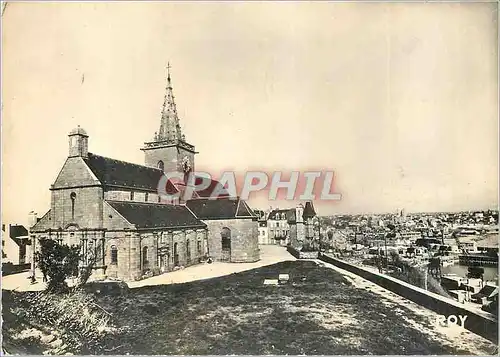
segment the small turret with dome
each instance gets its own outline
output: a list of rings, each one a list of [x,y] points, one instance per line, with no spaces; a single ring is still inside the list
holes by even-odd
[[[76,128],[75,128],[68,134],[69,138],[69,157],[88,157],[88,136],[86,131],[78,125]]]
[[[69,136],[76,135],[82,135],[88,137],[87,132],[82,128],[81,128],[79,124],[76,128],[72,129],[70,133],[69,132]]]

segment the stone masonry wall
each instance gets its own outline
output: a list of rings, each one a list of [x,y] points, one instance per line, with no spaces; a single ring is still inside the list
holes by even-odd
[[[185,230],[148,232],[141,233],[135,232],[106,232],[106,263],[107,267],[106,276],[117,278],[128,281],[139,279],[147,270],[157,274],[174,270],[175,266],[175,244],[179,258],[177,266],[188,266],[198,264],[205,254],[206,234],[206,229],[201,229],[195,230],[189,229]],[[111,246],[116,246],[118,250],[118,260],[116,264],[111,263]],[[146,248],[146,259],[144,261],[144,250]]]
[[[81,228],[101,228],[103,223],[102,221],[103,215],[103,199],[102,201],[103,191],[101,187],[83,187],[81,188],[73,188],[56,190],[52,191],[52,206],[51,215],[52,225],[55,229],[60,227],[64,229],[68,224],[75,223]],[[74,201],[74,216],[73,218],[71,194],[76,194]]]
[[[254,262],[259,260],[260,256],[258,244],[258,221],[250,219],[226,219],[222,220],[208,220],[204,221],[208,227],[208,244],[210,256],[217,260],[221,260],[222,254],[222,243],[221,234],[222,228],[226,227],[230,229],[231,233],[231,262]]]
[[[194,171],[194,154],[185,150],[185,149],[173,146],[171,147],[161,148],[155,149],[145,150],[145,165],[151,167],[157,168],[160,160],[164,162],[164,172],[170,172],[177,171],[182,172],[182,168],[180,168],[181,163],[184,156],[188,156],[190,160],[191,164],[192,171]]]

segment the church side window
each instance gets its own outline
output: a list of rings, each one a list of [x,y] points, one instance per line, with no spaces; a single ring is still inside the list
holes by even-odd
[[[147,192],[145,194],[145,202],[148,202],[149,196]]]
[[[71,202],[71,207],[72,219],[74,219],[75,212],[75,208],[76,194],[75,192],[71,192],[70,196]]]
[[[117,264],[118,260],[118,251],[117,247],[113,245],[112,247],[111,245],[111,264]]]
[[[142,250],[143,258],[143,265],[146,266],[147,266],[149,262],[148,259],[148,247],[146,246],[144,247],[143,248],[143,252]]]
[[[160,160],[159,162],[158,160],[157,166],[159,169],[163,171],[164,169],[164,162]]]
[[[130,192],[130,200],[133,201],[134,199],[134,192]]]

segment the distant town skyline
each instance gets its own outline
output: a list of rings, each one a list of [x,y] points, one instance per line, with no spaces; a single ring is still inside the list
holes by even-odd
[[[35,210],[41,217],[50,207],[50,187],[68,155],[68,132],[79,124],[89,133],[89,152],[140,164],[145,163],[140,147],[158,131],[166,81],[166,64],[170,60],[173,87],[185,140],[197,147],[196,167],[243,172],[249,168],[276,170],[334,169],[337,187],[344,199],[339,202],[314,202],[320,216],[341,213],[389,213],[404,208],[407,213],[496,209],[498,204],[498,94],[497,3],[271,3],[74,3],[11,3],[3,16],[2,55],[2,222],[7,223],[26,223],[28,212]],[[249,200],[251,208],[292,207],[298,202],[268,202],[262,194]]]

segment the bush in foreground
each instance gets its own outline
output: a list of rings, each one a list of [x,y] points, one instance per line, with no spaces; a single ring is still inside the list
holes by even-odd
[[[80,248],[77,246],[71,246],[60,244],[54,240],[50,239],[40,239],[40,251],[36,253],[36,259],[38,263],[38,266],[43,273],[44,279],[48,280],[47,290],[54,292],[61,292],[69,290],[65,279],[78,275],[78,266],[80,258]]]
[[[80,290],[65,294],[45,292],[22,294],[17,299],[19,305],[16,309],[21,318],[32,322],[39,326],[51,326],[60,336],[64,343],[63,351],[53,351],[58,353],[67,352],[85,354],[99,354],[104,352],[106,336],[115,331],[110,322],[111,315],[96,304],[94,297]]]

